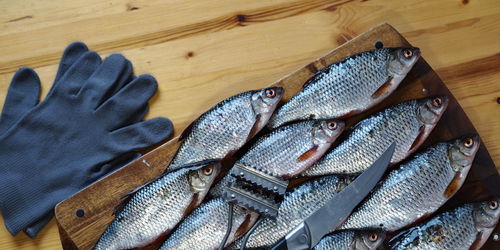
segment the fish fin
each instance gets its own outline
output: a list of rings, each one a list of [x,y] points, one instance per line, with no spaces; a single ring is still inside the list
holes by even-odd
[[[199,120],[197,119],[196,119],[185,128],[179,137],[179,141],[180,141],[186,138],[191,132],[194,126],[194,124]]]
[[[199,166],[206,166],[216,164],[217,162],[221,162],[221,159],[208,159],[206,160],[199,161],[197,162],[189,163],[182,165],[181,165],[174,170],[173,171],[169,171],[168,167],[165,169],[163,173],[151,181],[149,182],[151,182],[160,178],[169,173],[174,172],[180,170],[178,169],[189,168]]]
[[[259,132],[259,128],[258,127],[259,123],[262,118],[261,114],[257,114],[255,123],[253,125],[248,135],[247,140],[248,141],[252,138]]]
[[[301,162],[306,160],[313,156],[317,151],[318,147],[318,145],[314,145],[313,147],[301,155],[297,158],[297,162]]]
[[[190,203],[186,209],[184,210],[183,217],[186,217],[188,215],[199,205],[200,201],[199,200],[198,201],[199,197],[198,193],[195,193]]]
[[[337,118],[343,120],[344,120],[356,114],[360,113],[360,111],[358,110],[353,110],[349,112],[348,113],[343,115]]]
[[[393,77],[389,77],[386,82],[377,89],[371,96],[374,100],[375,99],[387,93],[393,84],[392,81]]]
[[[425,140],[425,126],[421,126],[419,129],[419,133],[418,135],[412,144],[408,152],[410,153],[417,149]]]
[[[458,172],[457,172],[454,177],[453,179],[444,192],[444,196],[448,199],[452,196],[457,192],[461,185],[461,174]]]
[[[235,232],[234,238],[236,239],[243,235],[252,227],[256,220],[255,220],[251,214],[248,214],[240,226]]]
[[[476,238],[473,243],[470,247],[469,249],[472,250],[479,250],[482,246],[484,243],[483,235],[482,232],[478,232],[476,235]]]
[[[319,72],[317,72],[309,79],[305,82],[302,88],[304,89],[305,88],[310,84],[314,82],[319,81],[323,76],[323,75],[320,70]]]

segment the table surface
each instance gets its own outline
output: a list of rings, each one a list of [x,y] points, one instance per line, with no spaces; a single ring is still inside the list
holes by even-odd
[[[500,86],[500,2],[495,0],[411,1],[395,1],[305,0],[242,1],[226,0],[217,1],[173,0],[112,0],[38,1],[28,0],[16,1],[0,0],[0,47],[0,106],[4,101],[9,82],[15,70],[22,66],[34,67],[42,81],[42,97],[46,94],[52,83],[60,55],[68,43],[78,40],[87,43],[89,47],[105,56],[111,53],[122,53],[133,62],[136,74],[152,73],[159,81],[159,90],[150,103],[149,117],[166,116],[174,121],[176,135],[196,117],[218,100],[242,91],[266,86],[379,23],[388,22],[404,35],[412,44],[421,48],[424,58],[435,69],[462,106],[481,136],[499,170],[500,168]],[[53,219],[34,241],[22,234],[13,237],[0,225],[0,249],[61,249],[56,223]]]

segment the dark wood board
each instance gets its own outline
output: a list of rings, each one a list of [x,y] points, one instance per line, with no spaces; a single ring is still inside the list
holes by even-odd
[[[158,147],[147,154],[90,186],[57,205],[55,211],[62,243],[64,249],[91,249],[113,218],[113,209],[120,203],[123,196],[138,186],[147,182],[164,171],[179,145],[178,138],[174,139]],[[408,76],[392,96],[369,111],[351,118],[346,123],[351,124],[387,106],[401,101],[430,95],[443,94],[450,98],[449,106],[442,118],[421,149],[433,143],[454,138],[467,133],[476,133],[476,131],[457,101],[430,66],[421,58],[410,72]],[[356,53],[373,49],[377,42],[382,42],[384,47],[391,47],[408,46],[409,44],[393,27],[387,24],[382,24],[349,41],[315,61],[277,81],[273,85],[285,88],[284,102],[299,91],[306,80],[319,70],[330,64]],[[495,196],[500,196],[500,177],[492,160],[483,144],[482,144],[465,183],[459,191],[442,209],[447,209],[462,203],[486,199]],[[493,242],[490,238],[483,249],[500,249],[500,242]],[[84,216],[77,216],[77,210],[83,210]],[[500,225],[494,231],[500,233]],[[222,100],[212,100],[214,104]]]

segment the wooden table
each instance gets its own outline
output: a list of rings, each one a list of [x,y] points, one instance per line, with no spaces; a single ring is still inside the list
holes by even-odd
[[[500,2],[494,0],[476,1],[404,1],[356,1],[340,0],[292,1],[286,0],[258,1],[130,0],[101,1],[97,0],[51,1],[3,1],[0,16],[0,102],[2,106],[11,77],[16,69],[22,66],[34,67],[39,74],[43,84],[43,97],[51,86],[60,55],[69,42],[77,40],[86,42],[90,48],[104,55],[121,52],[133,62],[136,74],[151,73],[159,80],[159,92],[151,101],[149,117],[164,116],[171,118],[175,125],[177,135],[195,117],[211,106],[211,99],[221,99],[244,90],[263,87],[304,65],[355,36],[382,22],[389,22],[413,44],[420,47],[427,62],[434,68],[456,97],[479,132],[494,161],[500,170],[500,101]],[[34,241],[21,234],[11,237],[4,227],[0,225],[0,249],[61,249],[54,219]]]

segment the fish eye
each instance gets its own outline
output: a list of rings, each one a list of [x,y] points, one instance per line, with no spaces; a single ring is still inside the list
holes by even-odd
[[[493,200],[488,203],[488,207],[493,210],[496,210],[498,207],[498,202],[495,200]]]
[[[209,166],[211,167],[204,167],[202,170],[202,174],[206,176],[210,176],[213,172],[213,167]]]
[[[372,233],[370,234],[368,239],[372,242],[374,242],[378,240],[378,234],[376,233]]]
[[[271,89],[266,89],[265,92],[266,97],[270,98],[274,98],[276,95],[276,91],[274,89],[270,88]]]
[[[337,123],[334,121],[332,121],[327,124],[327,128],[331,130],[335,130],[337,127]]]
[[[441,98],[437,97],[436,99],[435,97],[432,101],[433,106],[438,107],[440,107],[442,103],[442,102]]]
[[[473,146],[474,142],[472,138],[466,138],[463,143],[465,147],[469,148]]]
[[[404,57],[408,59],[410,59],[413,55],[413,51],[409,49],[404,49],[403,52]]]

